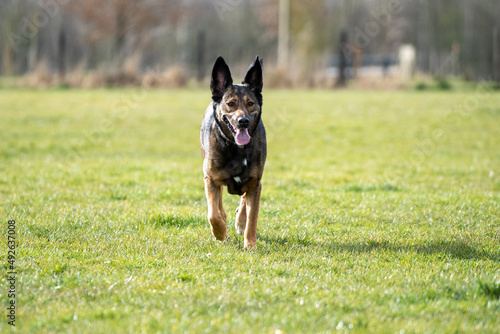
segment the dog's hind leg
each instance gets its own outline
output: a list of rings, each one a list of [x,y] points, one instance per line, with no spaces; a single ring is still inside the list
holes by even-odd
[[[211,226],[212,233],[216,239],[221,240],[225,240],[227,236],[227,230],[226,226],[225,213],[222,207],[222,187],[215,184],[209,177],[205,177],[205,188],[208,206],[208,219]]]
[[[246,199],[245,201],[246,193],[241,196],[240,204],[236,211],[236,217],[235,226],[237,233],[241,235],[244,234],[246,227],[247,216],[246,211]]]
[[[258,182],[254,188],[250,191],[245,194],[246,200],[245,198],[246,204],[247,222],[245,230],[244,240],[244,248],[256,248],[256,242],[257,222],[260,204],[261,190],[262,187],[260,181],[256,181]]]

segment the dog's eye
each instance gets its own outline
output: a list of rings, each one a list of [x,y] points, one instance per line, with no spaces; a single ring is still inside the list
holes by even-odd
[[[231,108],[235,107],[235,103],[233,102],[229,102],[228,101],[227,106]]]
[[[247,105],[250,107],[254,105],[254,102],[252,101],[248,101]]]

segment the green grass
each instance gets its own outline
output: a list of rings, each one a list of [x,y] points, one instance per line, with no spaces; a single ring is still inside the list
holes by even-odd
[[[223,195],[230,219],[230,241],[214,242],[207,221],[198,128],[210,98],[210,91],[72,90],[0,90],[0,218],[3,222],[0,253],[7,262],[7,219],[17,220],[17,332],[122,333],[159,333],[324,333],[342,331],[377,333],[404,333],[497,332],[500,327],[498,288],[500,283],[500,94],[487,92],[415,92],[287,91],[265,91],[263,118],[268,132],[268,159],[264,176],[256,251],[243,250],[243,239],[234,231],[234,213],[239,198]],[[0,292],[4,314],[8,304],[6,276],[2,275]],[[0,324],[0,333],[9,329],[4,315]]]

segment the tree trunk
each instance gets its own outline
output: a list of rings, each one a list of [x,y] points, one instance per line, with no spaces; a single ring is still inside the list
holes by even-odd
[[[202,30],[198,32],[197,41],[197,77],[198,81],[202,81],[204,77],[204,68],[205,46],[205,34]]]
[[[278,67],[284,70],[288,70],[289,52],[289,41],[290,19],[290,0],[279,0],[279,21],[278,44]]]
[[[13,52],[12,48],[9,43],[10,42],[6,41],[3,48],[2,57],[2,74],[8,76],[14,75],[14,71]]]
[[[58,44],[58,74],[60,82],[61,83],[63,83],[65,79],[66,69],[66,36],[64,30],[64,24],[62,24],[60,31],[59,29]]]
[[[500,82],[500,25],[496,25],[494,28],[493,35],[493,80],[497,82]]]
[[[345,45],[347,45],[348,41],[348,35],[347,30],[343,29],[340,33],[339,54],[339,58],[338,77],[336,85],[338,87],[345,87],[347,80],[347,74],[348,56],[346,52],[345,51]]]
[[[115,26],[116,31],[115,32],[114,42],[113,57],[113,63],[116,71],[121,71],[125,60],[125,45],[126,39],[127,17],[127,12],[126,5],[118,1],[118,8],[116,9]]]

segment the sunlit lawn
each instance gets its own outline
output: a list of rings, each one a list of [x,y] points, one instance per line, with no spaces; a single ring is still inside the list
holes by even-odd
[[[208,89],[192,91],[130,90],[0,90],[0,218],[4,222],[1,255],[7,260],[7,219],[15,219],[17,227],[17,332],[129,333],[148,332],[181,333],[320,333],[342,331],[382,333],[407,332],[498,332],[500,324],[500,94],[487,91],[443,92],[264,91],[264,120],[268,134],[268,159],[264,175],[256,252],[243,250],[243,239],[234,230],[234,212],[239,198],[225,194],[231,239],[223,244],[213,240],[207,221],[198,128],[211,95]],[[6,275],[2,275],[0,294],[4,311],[0,331],[10,329],[5,316],[8,301]]]

